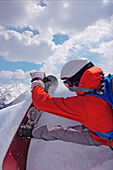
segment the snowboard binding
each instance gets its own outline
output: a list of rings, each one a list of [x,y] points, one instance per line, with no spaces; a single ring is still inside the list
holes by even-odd
[[[18,133],[21,137],[26,138],[33,138],[32,133],[33,128],[34,130],[33,126],[29,125],[21,125],[18,130]]]

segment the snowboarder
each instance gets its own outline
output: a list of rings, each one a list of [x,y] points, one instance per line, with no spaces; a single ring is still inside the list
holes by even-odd
[[[36,127],[30,130],[25,129],[26,137],[31,137],[46,140],[61,140],[67,142],[73,142],[78,144],[94,146],[105,145],[109,145],[113,146],[113,140],[109,140],[109,144],[107,139],[101,137],[95,133],[95,131],[104,133],[113,131],[113,111],[111,106],[104,100],[94,96],[90,95],[85,92],[77,92],[77,96],[64,98],[59,98],[51,97],[48,93],[44,92],[45,85],[42,80],[44,79],[46,73],[40,72],[36,72],[31,75],[32,79],[32,100],[35,107],[46,112],[59,116],[79,122],[83,125],[71,127],[53,126],[49,126],[45,125],[45,126]],[[92,62],[85,58],[77,58],[66,63],[62,69],[61,74],[61,80],[64,80],[64,84],[69,88],[70,86],[96,89],[100,89],[100,84],[102,80],[103,72],[101,68],[94,66]],[[23,133],[24,135],[24,128]]]

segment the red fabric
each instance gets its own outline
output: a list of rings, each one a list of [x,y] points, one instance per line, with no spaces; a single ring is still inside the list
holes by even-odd
[[[35,86],[32,93],[32,98],[34,106],[39,109],[50,113],[53,114],[76,121],[77,121],[89,128],[89,131],[93,138],[97,141],[102,144],[107,145],[107,140],[103,139],[102,139],[96,135],[92,132],[94,130],[100,132],[106,132],[113,131],[113,113],[111,106],[105,101],[101,99],[94,96],[88,95],[83,95],[83,93],[79,92],[78,91],[77,96],[64,98],[60,98],[52,97],[48,94],[44,92],[44,90],[39,86]],[[92,88],[99,88],[100,84],[102,70],[95,66],[87,70],[83,75],[79,84],[79,87]],[[113,142],[110,143],[113,145]]]

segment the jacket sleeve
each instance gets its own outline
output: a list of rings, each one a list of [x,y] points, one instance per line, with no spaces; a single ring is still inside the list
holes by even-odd
[[[64,98],[51,97],[48,93],[44,92],[43,88],[39,86],[35,86],[32,93],[32,99],[34,106],[38,109],[52,114],[66,118],[80,122],[84,124],[86,117],[84,109],[84,105],[80,102],[81,98],[80,100],[81,97],[77,96],[72,97]]]

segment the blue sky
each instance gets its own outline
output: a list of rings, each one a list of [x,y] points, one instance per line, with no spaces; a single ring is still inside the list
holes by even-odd
[[[6,25],[2,25],[4,26],[6,30],[13,30],[17,32],[22,33],[26,31],[32,31],[33,35],[39,35],[39,31],[34,29],[32,29],[29,27],[22,27],[24,28],[17,27],[17,28]]]
[[[25,72],[31,70],[40,70],[40,69],[42,65],[38,65],[34,63],[29,63],[24,61],[14,62],[5,61],[1,55],[0,58],[0,71],[13,71],[13,72],[17,70],[17,69],[21,69]]]
[[[19,81],[25,81],[29,78],[28,73],[32,70],[44,71],[47,74],[54,74],[59,77],[62,66],[68,61],[74,58],[79,57],[85,57],[94,62],[96,66],[102,67],[106,73],[111,72],[113,73],[112,65],[113,65],[113,11],[113,0],[107,0],[91,1],[87,0],[83,1],[67,1],[69,0],[61,1],[43,1],[38,0],[36,1],[31,0],[29,1],[0,1],[0,17],[1,15],[0,24],[0,75],[2,78],[0,83],[8,82]]]

